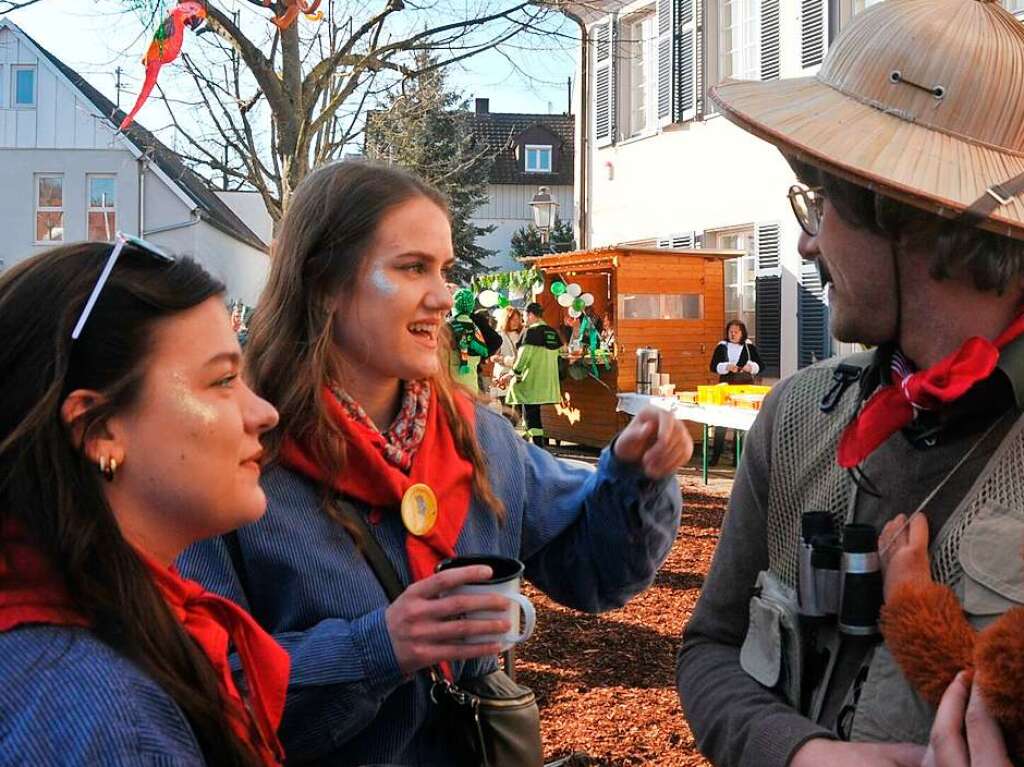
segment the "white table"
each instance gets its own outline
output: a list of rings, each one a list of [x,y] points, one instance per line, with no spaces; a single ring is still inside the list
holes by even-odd
[[[618,393],[617,411],[635,415],[647,404],[669,411],[678,419],[702,424],[703,429],[702,452],[702,475],[704,483],[707,484],[708,466],[708,426],[734,429],[737,433],[736,446],[736,460],[737,466],[742,450],[743,436],[751,427],[759,411],[751,409],[717,405],[693,405],[680,402],[676,397],[666,397],[629,393]]]

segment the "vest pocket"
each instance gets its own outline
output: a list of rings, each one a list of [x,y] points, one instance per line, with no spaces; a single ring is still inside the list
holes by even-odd
[[[975,625],[980,627],[1008,610],[1024,604],[1024,512],[991,502],[981,510],[964,532],[959,549],[959,560],[964,572],[962,600],[964,609]]]
[[[800,701],[801,640],[797,616],[795,592],[783,584],[769,571],[763,571],[758,575],[756,592],[749,602],[749,625],[740,653],[740,664],[746,673],[761,684],[781,694],[791,706],[799,709]]]

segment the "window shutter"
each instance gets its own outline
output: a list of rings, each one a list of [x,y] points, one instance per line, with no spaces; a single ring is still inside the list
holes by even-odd
[[[657,114],[659,127],[671,124],[673,118],[672,101],[672,61],[673,23],[672,18],[673,0],[658,0],[657,5]]]
[[[594,79],[594,136],[598,147],[607,146],[614,143],[616,130],[615,117],[616,108],[615,99],[616,84],[615,79],[615,16],[609,16],[592,28],[595,54]]]
[[[761,11],[761,80],[777,80],[780,76],[780,0],[763,0]]]
[[[816,262],[802,259],[799,289],[798,308],[798,367],[804,367],[831,356],[831,337],[828,325],[828,310],[824,300],[824,292]]]
[[[825,38],[825,31],[827,27],[826,10],[826,0],[801,0],[801,65],[804,69],[822,64],[826,45]]]
[[[672,61],[675,78],[675,94],[674,120],[681,123],[696,118],[699,95],[697,65],[697,7],[700,0],[672,0],[675,29]]]
[[[755,241],[757,264],[757,275],[755,279],[755,340],[763,362],[762,376],[779,377],[781,366],[781,304],[780,225],[776,223],[756,225]]]

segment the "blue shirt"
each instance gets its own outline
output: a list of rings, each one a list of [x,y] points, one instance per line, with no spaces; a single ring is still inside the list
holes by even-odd
[[[188,722],[172,698],[148,675],[85,629],[59,626],[27,625],[0,634],[0,767],[32,765],[101,765],[112,767],[194,767],[205,763]]]
[[[400,672],[383,616],[389,603],[380,585],[344,528],[321,511],[320,490],[304,477],[278,466],[266,471],[262,482],[269,502],[265,517],[238,532],[241,566],[237,572],[222,538],[204,542],[189,549],[179,562],[182,573],[244,606],[290,653],[292,666],[288,698],[280,733],[290,760],[336,765],[375,763],[447,767],[450,761],[435,738],[438,723],[425,672],[407,678]],[[651,483],[636,467],[623,464],[606,447],[596,469],[563,462],[520,438],[502,416],[477,406],[477,437],[488,464],[491,484],[508,509],[503,526],[475,499],[455,548],[458,554],[492,553],[522,559],[529,580],[559,603],[592,613],[615,608],[649,586],[672,545],[679,523],[681,497],[675,476]],[[405,550],[405,531],[397,514],[386,514],[372,531],[406,585],[410,581]],[[474,676],[495,668],[495,658],[454,663],[455,676]]]

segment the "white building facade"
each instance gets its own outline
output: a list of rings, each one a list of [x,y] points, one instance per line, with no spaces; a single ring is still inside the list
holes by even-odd
[[[766,376],[781,377],[840,350],[827,331],[828,311],[816,268],[797,254],[799,230],[786,194],[796,179],[776,148],[744,132],[720,116],[706,94],[709,88],[727,77],[764,80],[814,75],[838,29],[872,0],[639,0],[569,6],[586,32],[580,60],[581,98],[578,108],[577,235],[586,248],[624,243],[737,248],[749,255],[726,263],[726,315],[744,320],[765,361]]]
[[[76,73],[36,43],[10,20],[0,17],[0,232],[0,269],[53,246],[83,240],[111,240],[117,230],[140,235],[178,254],[193,256],[227,285],[227,297],[255,304],[270,266],[265,244],[178,157],[141,126],[134,125],[123,135],[115,130],[124,114]]]

